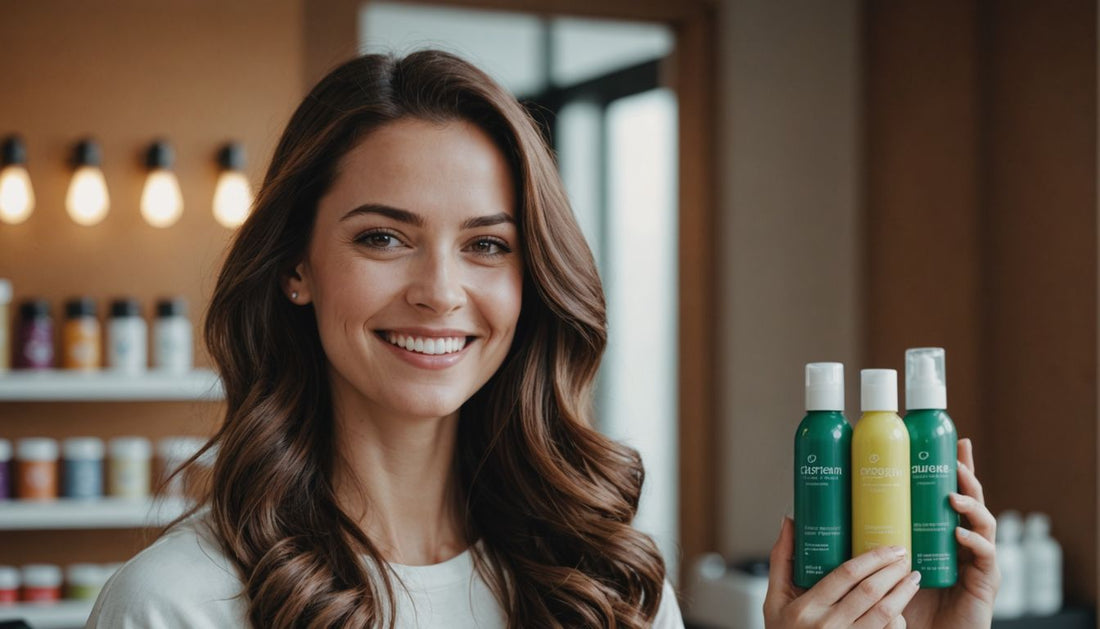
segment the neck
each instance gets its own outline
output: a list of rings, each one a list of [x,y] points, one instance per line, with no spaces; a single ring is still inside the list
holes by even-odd
[[[439,418],[408,417],[375,407],[358,396],[334,395],[334,438],[339,459],[334,467],[334,486],[339,504],[376,546],[387,561],[400,564],[423,565],[438,563],[454,557],[466,548],[456,496],[453,468],[458,419],[458,412]]]

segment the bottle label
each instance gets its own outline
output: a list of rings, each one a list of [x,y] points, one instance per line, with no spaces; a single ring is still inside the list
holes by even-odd
[[[839,431],[816,438],[804,435],[797,440],[795,450],[795,584],[801,587],[810,587],[850,557],[850,432]]]
[[[948,587],[957,581],[957,544],[955,538],[955,529],[958,525],[958,516],[947,500],[949,495],[957,490],[957,448],[954,434],[940,434],[915,421],[910,425],[911,449],[911,467],[913,568],[922,574],[922,587]]]

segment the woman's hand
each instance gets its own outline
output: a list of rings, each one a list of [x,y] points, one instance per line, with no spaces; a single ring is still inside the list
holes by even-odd
[[[956,531],[956,538],[959,544],[958,559],[959,576],[957,584],[951,588],[922,590],[905,610],[904,615],[909,627],[920,629],[973,629],[991,626],[994,598],[1000,583],[1000,575],[997,567],[994,542],[996,525],[995,519],[985,505],[983,489],[974,472],[972,444],[968,438],[958,442],[958,479],[959,493],[951,496],[950,503],[969,527],[960,526]]]
[[[867,552],[844,563],[807,591],[795,587],[791,578],[793,551],[793,524],[789,518],[784,518],[779,538],[772,550],[768,589],[764,605],[765,624],[768,629],[781,629],[809,627],[900,628],[907,626],[902,611],[918,591],[919,573],[910,571],[908,558],[904,548],[884,547]]]

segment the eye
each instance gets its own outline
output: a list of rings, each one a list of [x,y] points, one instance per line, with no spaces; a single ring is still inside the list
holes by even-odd
[[[374,230],[362,234],[356,238],[356,242],[376,249],[391,249],[399,247],[403,244],[399,238],[394,234],[386,231],[378,230]]]
[[[470,250],[479,255],[493,257],[505,255],[511,253],[512,249],[502,240],[495,238],[483,237],[473,241],[469,247]]]

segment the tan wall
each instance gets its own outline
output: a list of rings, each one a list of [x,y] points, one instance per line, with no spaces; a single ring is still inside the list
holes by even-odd
[[[232,138],[244,142],[249,155],[248,174],[257,185],[279,134],[303,90],[302,8],[297,0],[157,0],[118,0],[108,3],[44,1],[5,3],[0,35],[8,53],[0,57],[0,134],[19,132],[28,144],[30,172],[39,204],[26,223],[16,226],[0,224],[0,276],[12,279],[17,299],[39,295],[53,302],[56,321],[62,317],[62,301],[71,295],[87,295],[99,300],[101,317],[110,297],[134,295],[149,309],[160,294],[179,294],[189,299],[196,330],[196,362],[209,364],[198,337],[201,320],[230,231],[215,223],[210,207],[217,173],[214,158],[219,145]],[[218,405],[172,403],[0,404],[0,437],[93,435],[103,437],[134,433],[155,438],[170,434],[208,434],[218,420]],[[138,532],[5,533],[0,563],[122,561],[142,543]],[[63,209],[72,145],[85,134],[95,136],[103,146],[103,168],[113,201],[109,216],[99,226],[81,227],[69,220]],[[152,139],[163,136],[173,142],[186,211],[178,224],[162,231],[144,224],[139,213],[143,153]]]
[[[719,218],[719,390],[718,529],[719,550],[731,556],[765,555],[774,541],[782,515],[792,510],[791,447],[796,426],[804,414],[803,369],[806,362],[832,360],[847,364],[848,408],[858,408],[855,384],[861,356],[859,75],[858,2],[730,0],[723,4],[720,43]]]

